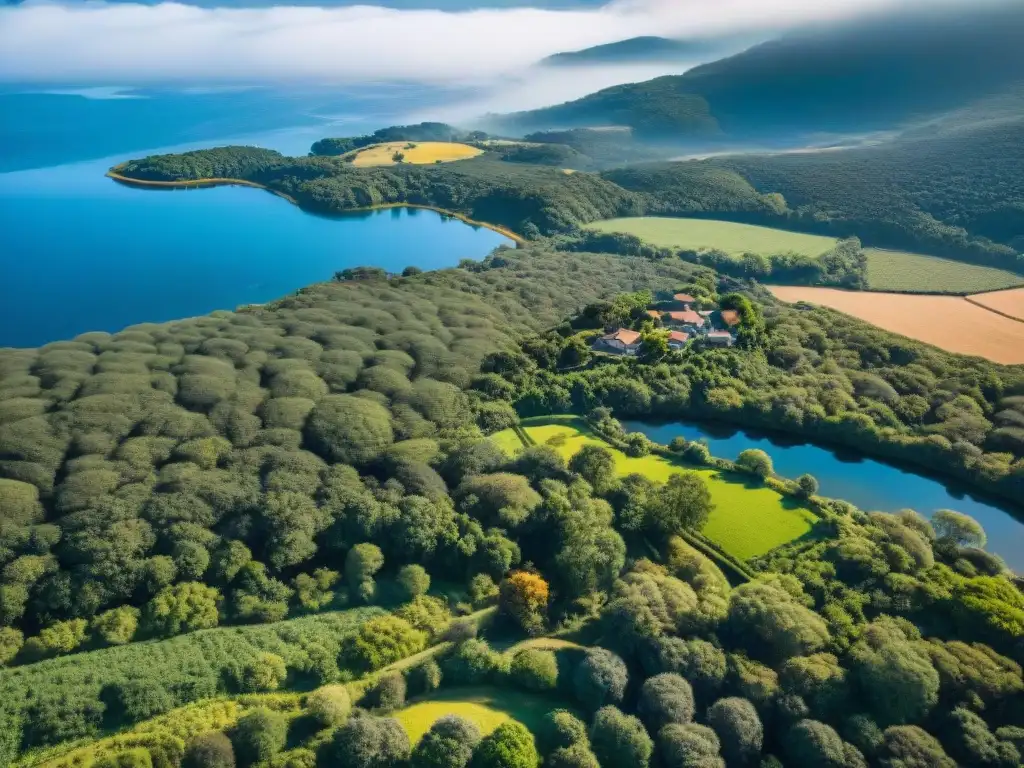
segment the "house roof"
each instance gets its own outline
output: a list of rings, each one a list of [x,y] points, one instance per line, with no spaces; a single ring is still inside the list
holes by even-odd
[[[707,334],[708,338],[723,339],[732,339],[732,334],[727,331],[712,331]]]
[[[662,314],[660,311],[651,309],[646,310],[646,314],[652,318],[656,319],[660,319]]]
[[[611,333],[603,336],[601,340],[610,341],[618,341],[628,346],[632,345],[638,342],[641,336],[639,332],[627,329],[619,329]]]
[[[704,318],[696,312],[692,310],[676,311],[667,313],[671,321],[681,323],[700,325],[704,324]]]
[[[740,324],[740,318],[739,313],[735,310],[728,309],[726,310],[722,310],[720,314],[722,320],[726,325],[733,326]]]
[[[673,298],[676,302],[685,303],[693,303],[697,300],[693,296],[683,293],[678,293],[673,296]]]
[[[671,331],[669,334],[669,341],[683,342],[687,342],[690,337],[687,333],[679,331]]]

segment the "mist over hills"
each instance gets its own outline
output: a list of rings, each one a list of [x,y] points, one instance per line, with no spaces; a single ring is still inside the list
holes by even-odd
[[[552,67],[628,64],[675,61],[682,62],[721,56],[744,48],[744,39],[749,45],[750,39],[730,38],[673,39],[654,36],[641,36],[587,48],[581,50],[558,53],[543,59],[539,64]]]
[[[609,88],[565,104],[501,117],[501,125],[522,130],[618,125],[631,127],[642,138],[683,144],[772,141],[784,136],[793,141],[815,134],[833,134],[885,130],[937,115],[1001,93],[1024,81],[1024,5],[991,5],[977,9],[873,18],[833,28],[798,31],[682,74]]]

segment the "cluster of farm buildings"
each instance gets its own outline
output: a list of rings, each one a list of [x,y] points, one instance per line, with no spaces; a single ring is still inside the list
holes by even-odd
[[[699,339],[712,346],[731,347],[736,342],[735,330],[741,319],[735,310],[695,310],[696,299],[688,294],[679,293],[673,296],[674,308],[670,310],[649,309],[645,311],[652,320],[660,321],[669,332],[668,345],[671,350],[680,350],[693,341]],[[626,328],[617,328],[598,338],[594,345],[595,350],[618,355],[633,356],[639,353],[641,345],[641,332]]]

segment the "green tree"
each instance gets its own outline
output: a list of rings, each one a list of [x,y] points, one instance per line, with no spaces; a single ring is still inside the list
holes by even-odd
[[[352,704],[347,688],[343,685],[328,685],[317,689],[308,695],[305,702],[307,711],[322,727],[330,727],[339,725],[348,717],[352,708]]]
[[[397,583],[401,588],[406,599],[411,600],[421,595],[426,594],[430,587],[431,579],[428,573],[421,565],[411,564],[402,567],[397,574]]]
[[[578,666],[573,679],[574,690],[578,701],[585,706],[597,709],[607,703],[616,703],[622,700],[628,681],[628,670],[623,660],[613,652],[600,648],[593,648],[588,650],[584,659]]]
[[[389,411],[383,406],[367,399],[344,394],[326,396],[317,402],[306,423],[305,433],[313,449],[321,456],[335,462],[357,466],[368,464],[381,456],[386,448],[395,440]]]
[[[84,642],[86,635],[87,622],[83,619],[74,619],[65,621],[58,621],[41,630],[38,638],[45,652],[54,655],[70,653],[75,650]]]
[[[968,515],[950,510],[938,510],[932,517],[931,522],[936,535],[940,541],[945,540],[962,547],[984,547],[987,541],[987,537],[983,528],[976,520]]]
[[[819,490],[819,484],[816,478],[810,474],[804,474],[797,478],[796,482],[799,494],[804,498],[809,498],[817,494]]]
[[[299,573],[293,581],[295,598],[303,609],[312,612],[319,611],[333,602],[335,595],[333,588],[337,583],[340,577],[339,572],[324,568],[318,568],[311,574]]]
[[[0,666],[5,666],[11,663],[21,650],[24,640],[23,635],[21,631],[10,627],[0,627]]]
[[[860,691],[864,701],[869,702],[880,725],[899,725],[919,722],[929,713],[938,701],[940,678],[915,629],[906,622],[900,623],[885,616],[865,628],[860,639],[850,650],[849,661],[853,678]]]
[[[595,715],[591,730],[590,738],[593,751],[602,766],[634,766],[641,768],[648,766],[653,752],[653,742],[639,719],[625,714],[613,706],[604,706]]]
[[[269,760],[284,748],[286,742],[288,726],[287,718],[281,713],[264,708],[258,708],[242,716],[239,720],[232,734],[232,743],[239,762],[245,766]]]
[[[454,715],[447,715],[437,720],[414,748],[411,759],[411,768],[466,768],[472,758],[474,750],[481,740],[479,729],[470,721]]]
[[[705,523],[713,507],[710,492],[704,479],[696,473],[686,472],[671,475],[668,480],[657,492],[652,502],[649,517],[652,526],[661,536],[670,536],[684,529],[699,530]]]
[[[540,749],[542,753],[547,754],[559,748],[567,748],[579,743],[588,743],[587,726],[577,717],[569,711],[562,709],[556,709],[547,714],[542,725],[537,734]]]
[[[349,550],[345,562],[345,573],[353,598],[361,602],[369,602],[375,593],[375,584],[374,577],[384,563],[384,557],[379,547],[370,543],[362,543],[356,545]]]
[[[768,454],[761,450],[757,449],[746,449],[740,453],[736,461],[737,467],[763,479],[771,476],[774,470],[772,461]]]
[[[671,723],[686,724],[692,721],[695,707],[692,687],[685,679],[675,673],[663,673],[647,679],[642,686],[637,711],[650,732],[656,733],[663,727]]]
[[[720,755],[720,742],[714,730],[703,725],[670,723],[659,731],[657,745],[658,751],[665,768],[725,768],[725,762]]]
[[[138,628],[140,613],[138,609],[128,606],[112,609],[96,616],[92,621],[90,627],[93,634],[108,645],[123,645],[130,642],[135,635]]]
[[[420,651],[426,646],[427,634],[415,629],[402,619],[392,615],[386,615],[371,619],[361,625],[358,631],[343,641],[342,653],[353,666],[362,671],[374,671]]]
[[[182,761],[182,768],[235,768],[235,752],[230,740],[222,731],[211,731],[197,736],[187,745]]]
[[[587,444],[570,459],[568,466],[571,471],[577,473],[589,483],[597,494],[604,495],[614,488],[617,483],[614,457],[610,450],[601,445]]]
[[[185,582],[164,588],[146,607],[145,624],[149,632],[157,635],[170,636],[217,626],[219,621],[218,604],[221,595],[216,589],[196,582]]]
[[[735,697],[719,699],[707,712],[707,721],[717,734],[722,745],[723,755],[731,766],[749,764],[760,755],[764,739],[763,725],[755,707],[746,699]]]
[[[883,747],[879,755],[878,764],[884,768],[909,768],[913,766],[926,766],[930,768],[956,768],[956,762],[946,754],[940,742],[933,736],[917,726],[908,725],[906,726],[894,726],[885,730]]]
[[[510,667],[510,673],[513,681],[523,688],[529,691],[548,691],[553,690],[557,687],[558,679],[558,665],[554,652],[546,650],[526,648],[519,651],[514,655]]]
[[[408,735],[396,719],[360,714],[351,717],[334,732],[332,739],[322,751],[318,764],[322,768],[330,766],[343,766],[347,768],[388,768],[405,763],[410,758],[411,748]]]
[[[287,677],[287,667],[283,658],[276,654],[263,652],[248,661],[242,666],[239,676],[239,686],[242,691],[248,693],[276,691],[285,681]]]
[[[507,721],[479,743],[473,755],[471,764],[473,768],[536,768],[539,758],[532,734],[522,725],[515,721]]]
[[[367,699],[377,709],[389,712],[400,708],[404,706],[406,698],[407,687],[405,679],[400,672],[394,672],[381,676],[367,693]]]
[[[826,724],[812,720],[805,719],[799,721],[785,734],[783,742],[786,756],[792,764],[812,768],[867,768],[867,763],[864,758],[854,746],[844,742],[836,731]]]

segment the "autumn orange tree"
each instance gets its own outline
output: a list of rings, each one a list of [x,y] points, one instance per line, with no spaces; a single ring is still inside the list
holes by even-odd
[[[501,582],[499,596],[499,607],[502,612],[512,618],[530,635],[538,634],[544,629],[546,612],[549,596],[549,585],[540,575],[525,571],[515,571]]]

